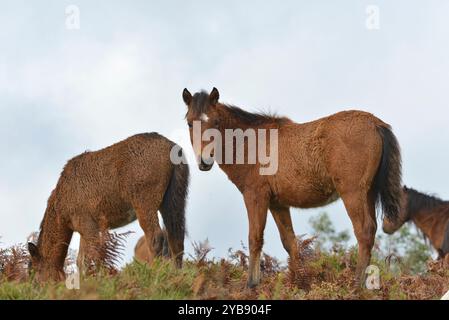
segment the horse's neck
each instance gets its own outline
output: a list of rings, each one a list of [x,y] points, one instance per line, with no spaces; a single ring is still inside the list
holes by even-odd
[[[52,207],[48,207],[41,225],[41,229],[38,240],[38,246],[39,252],[42,258],[47,264],[61,268],[63,266],[73,232],[62,219],[58,219]]]
[[[240,129],[244,131],[250,128],[248,124],[243,122],[237,118],[230,112],[226,106],[221,106],[220,111],[220,118],[225,120],[221,122],[221,123],[218,129],[220,132],[223,140],[221,145],[222,151],[222,160],[219,166],[228,177],[237,187],[241,192],[245,186],[244,182],[244,178],[249,172],[247,169],[247,165],[234,165],[235,158],[235,154],[232,155],[233,159],[233,164],[226,164],[225,159],[227,152],[225,139],[226,135],[226,130],[233,130]],[[248,148],[247,143],[247,139],[244,139],[244,144],[243,148],[245,153],[247,152]],[[235,151],[235,146],[234,145],[233,152]],[[256,129],[256,127],[250,127]]]
[[[221,105],[219,110],[220,114],[220,118],[225,120],[224,121],[220,126],[220,130],[224,138],[224,130],[227,129],[239,129],[246,130],[250,126],[246,123],[245,123],[239,119],[234,115],[232,113],[227,106],[223,105]],[[256,129],[258,128],[252,127],[250,127]]]
[[[449,219],[449,215],[445,214],[441,211],[429,212],[425,210],[421,210],[414,214],[412,218],[413,221],[416,225],[430,240],[434,246],[439,246],[440,244],[438,240],[440,235],[444,234],[447,223]]]

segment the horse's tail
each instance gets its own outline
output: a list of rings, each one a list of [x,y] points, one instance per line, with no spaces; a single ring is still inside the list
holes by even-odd
[[[183,161],[179,164],[175,164],[167,189],[164,196],[160,210],[161,214],[166,230],[175,241],[183,242],[186,232],[186,227],[185,210],[188,192],[189,180],[189,168],[183,156]]]
[[[399,144],[389,125],[383,124],[377,127],[379,133],[382,139],[383,147],[381,161],[375,178],[373,187],[377,206],[381,208],[384,216],[393,222],[398,216],[400,208],[402,171],[401,154]]]

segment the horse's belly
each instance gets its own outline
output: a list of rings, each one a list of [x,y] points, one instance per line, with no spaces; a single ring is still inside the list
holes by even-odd
[[[285,184],[282,188],[277,188],[275,195],[276,200],[283,205],[300,208],[314,208],[327,205],[339,199],[340,197],[333,185],[329,183],[308,183],[304,182],[296,184],[290,183],[289,185]]]
[[[114,229],[122,227],[127,225],[136,220],[136,214],[134,209],[129,209],[127,210],[120,213],[121,214],[111,216],[108,220],[109,220],[110,228]]]
[[[282,196],[278,197],[278,202],[283,205],[299,208],[315,208],[325,206],[334,202],[339,199],[339,195],[336,192],[329,195],[305,194],[294,196]]]

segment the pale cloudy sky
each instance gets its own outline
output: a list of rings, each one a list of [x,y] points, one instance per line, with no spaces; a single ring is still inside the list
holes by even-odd
[[[49,196],[66,161],[83,151],[102,148],[136,133],[157,131],[190,149],[181,93],[184,86],[193,91],[215,87],[220,89],[222,100],[252,110],[269,109],[300,122],[308,121],[346,109],[353,108],[369,111],[391,124],[403,148],[404,180],[408,185],[449,198],[448,172],[449,158],[448,94],[449,88],[449,2],[443,0],[417,1],[404,0],[284,1],[126,1],[1,1],[0,5],[0,233],[2,245],[23,242],[28,234],[38,228]],[[229,247],[240,247],[240,240],[247,242],[247,218],[241,195],[218,168],[202,174],[194,164],[187,215],[189,234],[186,247],[191,250],[190,241],[209,238],[216,257],[225,255]],[[311,232],[306,222],[315,213],[326,210],[339,229],[352,229],[342,204],[338,203],[319,210],[292,210],[297,234]],[[264,250],[283,259],[286,257],[273,221],[269,216]],[[75,4],[80,9],[80,30],[66,29],[66,6]],[[380,30],[370,30],[366,26],[368,4],[379,7]],[[142,233],[135,222],[122,230],[137,231],[128,241],[127,259],[131,258],[134,244]]]

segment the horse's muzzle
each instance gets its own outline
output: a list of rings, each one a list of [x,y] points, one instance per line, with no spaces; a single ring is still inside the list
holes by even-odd
[[[201,156],[200,162],[198,166],[200,171],[209,171],[213,167],[214,161],[211,159],[209,159],[206,161],[205,162]]]

